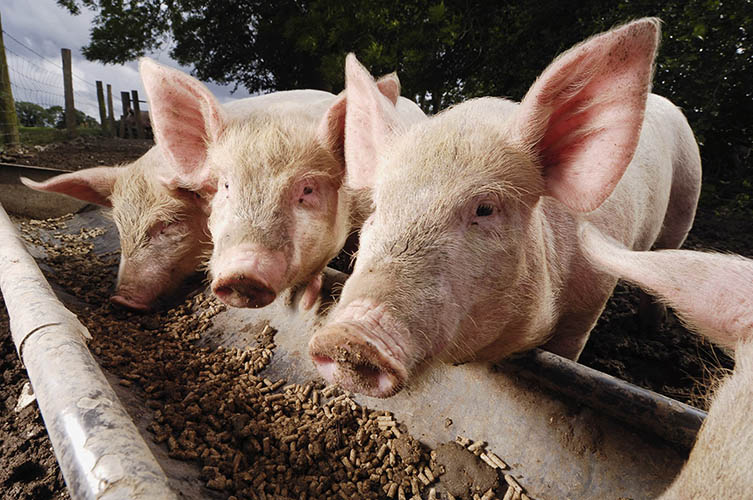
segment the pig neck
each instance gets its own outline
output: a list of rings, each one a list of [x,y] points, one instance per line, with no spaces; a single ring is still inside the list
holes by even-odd
[[[524,268],[521,282],[530,287],[529,296],[534,298],[523,320],[528,322],[529,336],[537,340],[537,344],[552,336],[558,317],[561,313],[561,297],[565,280],[563,273],[572,257],[572,243],[574,239],[568,236],[574,233],[575,224],[573,219],[548,197],[541,197],[533,210],[524,248]]]

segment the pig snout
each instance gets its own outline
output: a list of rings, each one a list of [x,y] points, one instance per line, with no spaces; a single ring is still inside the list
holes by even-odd
[[[233,307],[250,308],[258,308],[263,307],[273,302],[282,286],[283,279],[288,266],[284,254],[280,252],[271,252],[253,249],[246,249],[233,252],[231,256],[224,256],[217,260],[222,263],[211,285],[212,290],[217,297],[225,303]]]
[[[392,323],[377,309],[370,309],[357,320],[353,314],[348,314],[349,318],[342,317],[316,333],[309,342],[309,353],[320,374],[330,383],[336,383],[348,390],[370,396],[384,398],[391,396],[400,391],[408,379],[407,357],[394,330],[394,325],[388,326],[384,323]],[[348,312],[353,313],[352,306]]]

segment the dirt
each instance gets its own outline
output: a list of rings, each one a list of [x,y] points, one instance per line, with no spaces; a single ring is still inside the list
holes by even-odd
[[[147,140],[112,138],[99,136],[82,136],[68,141],[36,146],[24,146],[18,154],[0,153],[0,162],[68,170],[79,170],[85,168],[100,166],[115,166],[131,162],[137,159],[154,145],[153,141]]]
[[[482,461],[466,448],[454,442],[440,444],[436,449],[436,461],[444,470],[442,481],[449,492],[455,496],[466,499],[470,499],[473,493],[482,494],[488,490],[497,488],[498,478],[496,471]]]

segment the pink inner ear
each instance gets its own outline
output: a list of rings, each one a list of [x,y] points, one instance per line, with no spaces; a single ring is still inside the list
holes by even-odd
[[[224,114],[218,102],[205,86],[194,78],[177,70],[159,65],[147,59],[143,59],[140,67],[143,80],[149,99],[156,141],[162,148],[176,172],[181,186],[198,191],[207,188],[206,184],[211,181],[205,164],[208,143],[216,140],[220,137],[225,125]]]
[[[586,212],[595,209],[610,195],[633,157],[640,135],[654,56],[658,40],[658,22],[652,19],[635,22],[591,39],[571,49],[558,58],[545,70],[526,95],[517,113],[516,127],[525,143],[531,143],[539,155],[547,185],[547,193],[574,210]]]
[[[114,184],[121,171],[119,167],[95,167],[67,174],[62,174],[42,182],[37,182],[21,176],[22,183],[28,187],[39,191],[52,192],[66,195],[86,202],[108,207],[112,207],[109,197],[111,196]]]
[[[396,73],[391,73],[380,78],[376,83],[380,92],[391,101],[393,105],[395,105],[400,95],[400,83]]]

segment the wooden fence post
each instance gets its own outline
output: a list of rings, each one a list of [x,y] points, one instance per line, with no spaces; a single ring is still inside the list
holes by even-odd
[[[111,84],[106,84],[107,94],[107,108],[108,112],[109,132],[111,136],[114,136],[118,133],[115,129],[115,124],[113,106],[112,89]]]
[[[9,150],[17,149],[20,145],[20,139],[18,127],[18,120],[11,88],[2,33],[2,24],[0,18],[0,133],[3,142]]]
[[[126,91],[122,91],[121,94],[122,110],[121,125],[120,129],[122,138],[132,137],[132,132],[129,130],[130,128],[126,122],[128,118],[128,113],[130,109],[130,94]]]
[[[74,103],[74,99],[72,79],[71,53],[70,49],[62,48],[61,53],[63,68],[64,89],[65,109],[65,118],[66,128],[69,136],[74,136],[76,133],[76,119]]]
[[[132,102],[135,121],[136,130],[136,134],[138,139],[144,139],[144,133],[143,126],[141,121],[140,106],[137,90],[131,90],[132,98]]]
[[[104,90],[102,81],[96,81],[96,88],[99,110],[100,117],[100,121],[103,132],[107,133],[109,128],[108,126],[109,124],[107,118],[105,101]]]

